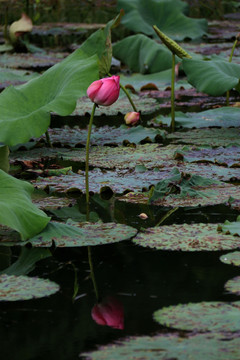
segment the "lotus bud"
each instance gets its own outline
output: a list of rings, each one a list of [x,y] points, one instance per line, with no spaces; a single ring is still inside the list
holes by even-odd
[[[32,31],[33,27],[32,21],[24,12],[19,20],[12,23],[9,29],[9,32],[10,38],[13,43],[16,42],[19,37],[24,34]]]
[[[91,312],[91,315],[93,319],[96,323],[100,325],[104,325],[117,329],[124,329],[124,312],[122,304],[115,298],[113,297],[107,297],[106,299],[99,303],[95,304]]]
[[[98,105],[106,106],[110,106],[111,105],[118,99],[120,90],[120,83],[119,85],[120,77],[118,76],[111,76],[113,77],[105,78],[101,79],[93,82],[88,88],[87,90],[87,94],[91,101]]]
[[[124,118],[126,124],[129,125],[136,125],[138,122],[140,117],[140,113],[138,112],[130,112],[126,114]]]
[[[140,219],[141,218],[143,220],[144,220],[148,219],[148,215],[144,213],[142,213],[138,215]]]

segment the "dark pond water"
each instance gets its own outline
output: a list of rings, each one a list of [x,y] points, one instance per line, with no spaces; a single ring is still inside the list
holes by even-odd
[[[61,286],[60,292],[47,298],[27,301],[9,303],[1,303],[0,330],[1,358],[10,360],[53,359],[78,359],[80,353],[94,348],[98,345],[107,343],[131,335],[151,334],[166,330],[152,319],[153,312],[165,306],[182,303],[206,301],[234,301],[238,297],[224,293],[224,285],[226,281],[239,274],[239,269],[219,262],[219,257],[224,252],[196,252],[192,253],[184,252],[158,251],[144,248],[134,245],[129,240],[117,244],[92,247],[95,274],[100,296],[113,295],[119,299],[124,307],[125,326],[124,330],[119,330],[97,325],[91,318],[91,310],[96,301],[95,295],[89,273],[89,268],[87,254],[87,248],[56,249],[53,253],[53,257],[41,261],[35,271],[30,274],[50,278]],[[166,220],[165,224],[188,222],[220,222],[226,219],[233,221],[236,217],[236,213],[223,206],[217,206],[185,211],[179,210]],[[136,220],[139,210],[137,206],[130,205],[118,207],[116,202],[115,216],[124,223],[127,218],[129,225],[137,227],[143,226],[144,222]],[[72,302],[75,274],[71,262],[75,265],[77,271],[79,290],[76,300]],[[153,208],[152,212],[156,223],[164,214]],[[106,211],[104,221],[110,221]],[[95,206],[96,211],[100,210]]]

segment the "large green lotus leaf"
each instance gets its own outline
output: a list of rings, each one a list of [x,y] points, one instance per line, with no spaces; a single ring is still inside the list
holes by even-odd
[[[113,243],[129,239],[136,235],[137,230],[132,227],[123,224],[109,223],[92,223],[86,222],[82,223],[74,222],[69,220],[66,224],[64,223],[55,222],[51,221],[43,231],[36,236],[32,237],[27,243],[30,243],[35,247],[51,247],[53,243],[58,247],[68,247],[91,246]],[[27,242],[19,243],[18,238],[10,233],[6,231],[2,231],[1,237],[0,237],[2,245],[23,245]]]
[[[199,190],[199,195],[194,197],[187,196],[183,198],[177,195],[170,195],[158,200],[151,203],[154,205],[168,207],[184,207],[207,206],[227,203],[229,200],[229,198],[233,198],[240,199],[240,193],[238,187],[223,183],[218,185],[211,185],[206,188],[200,187],[195,190]],[[127,194],[118,198],[118,200],[127,202],[131,203],[144,204],[149,204],[149,197],[148,193],[131,192]]]
[[[120,80],[121,84],[131,89],[133,88],[136,91],[142,91],[150,89],[157,90],[164,90],[171,86],[171,69],[152,74],[142,74],[136,73],[128,75],[120,74]],[[175,82],[175,89],[177,90],[180,88],[184,87],[184,89],[188,89],[193,87],[185,80],[181,79]]]
[[[168,135],[167,139],[174,139],[174,143],[178,143],[193,144],[200,146],[222,146],[226,147],[232,145],[240,146],[240,129],[232,128],[224,129],[226,128],[213,129],[196,129],[190,130],[186,132],[176,132]]]
[[[34,54],[25,53],[19,54],[9,54],[7,53],[0,56],[0,66],[5,68],[20,69],[37,70],[35,69],[41,70],[45,70],[58,63],[68,54],[64,53],[54,53],[46,55],[47,54],[38,54],[40,53]]]
[[[6,172],[7,174],[9,170],[9,150],[8,146],[4,146],[0,145],[0,169]]]
[[[103,145],[112,144],[121,145],[125,141],[137,144],[147,142],[159,142],[166,137],[166,131],[152,128],[146,128],[142,126],[130,127],[123,125],[119,127],[111,127],[106,125],[98,128],[93,126],[91,133],[91,145]],[[86,145],[88,130],[86,129],[79,129],[78,127],[72,128],[66,126],[62,128],[49,129],[49,134],[51,139],[51,143],[64,146],[78,147],[80,145]]]
[[[23,241],[42,231],[46,226],[50,219],[47,215],[36,207],[31,201],[31,194],[33,191],[33,186],[25,181],[22,181],[11,176],[0,170],[0,206],[1,210],[0,215],[0,223],[9,227],[19,232]]]
[[[191,303],[165,307],[155,312],[153,316],[157,322],[168,327],[184,330],[198,331],[229,332],[239,331],[240,313],[240,302],[234,302],[230,303],[222,302],[202,302],[198,303]]]
[[[235,249],[240,246],[240,238],[235,236],[222,234],[217,231],[217,224],[202,224],[183,224],[179,225],[175,224],[167,226],[167,225],[159,227],[149,228],[143,232],[138,234],[132,241],[136,244],[146,247],[154,248],[159,250],[190,251],[215,251]]]
[[[30,248],[30,249],[26,247],[22,247],[21,252],[17,260],[11,265],[8,268],[1,272],[2,273],[9,275],[14,275],[18,276],[21,275],[25,275],[29,273],[34,270],[36,262],[51,256],[51,253],[49,249]]]
[[[223,255],[219,258],[221,262],[224,262],[222,263],[238,266],[240,266],[240,251],[237,251],[229,253]]]
[[[27,300],[37,298],[45,297],[53,294],[59,291],[59,285],[53,282],[48,280],[35,277],[19,276],[3,274],[4,275],[0,275],[0,301],[10,301]]]
[[[115,116],[119,114],[125,115],[128,112],[134,111],[133,110],[132,106],[126,96],[125,96],[118,99],[115,103],[108,107],[106,106],[101,106],[97,107],[94,115],[96,118],[103,115],[106,116]],[[152,114],[158,112],[160,108],[158,103],[155,99],[151,98],[143,98],[139,96],[135,95],[131,95],[133,101],[138,111],[141,111],[141,115],[147,115]],[[73,117],[80,116],[85,116],[86,113],[91,114],[93,104],[88,97],[83,97],[77,101],[77,105],[75,110],[72,114]]]
[[[240,340],[239,336],[220,334],[221,333],[193,334],[185,334],[183,336],[175,332],[173,333],[160,334],[152,336],[130,337],[112,344],[102,346],[97,350],[80,354],[90,360],[141,360],[198,360],[202,359],[213,360],[239,360],[239,356]]]
[[[15,88],[10,86],[1,93],[0,98],[1,115],[0,116],[0,141],[11,146],[21,143],[27,142],[33,136],[39,136],[46,131],[50,123],[50,110],[62,115],[69,115],[75,108],[77,98],[84,95],[87,88],[92,81],[98,79],[98,61],[96,56],[89,58],[80,48],[60,63],[54,66],[48,70],[41,76]]]
[[[238,216],[237,221],[233,222],[226,220],[224,224],[220,224],[219,227],[219,231],[221,231],[226,234],[229,234],[236,235],[240,236],[240,216]]]
[[[113,47],[113,54],[115,58],[119,59],[123,63],[128,66],[131,71],[138,72],[142,74],[155,73],[163,71],[171,68],[172,60],[172,55],[170,51],[163,45],[158,43],[154,40],[149,38],[141,33],[137,35],[133,35],[123,39],[116,43]]]
[[[156,35],[152,27],[153,25],[157,25],[159,29],[167,35],[175,40],[182,40],[185,38],[192,38],[190,39],[200,38],[207,30],[207,21],[204,19],[191,19],[184,14],[188,8],[186,3],[178,0],[151,0],[147,1],[143,0],[134,1],[129,7],[129,0],[118,0],[118,7],[124,9],[126,14],[121,23],[127,27],[127,28],[137,33],[144,33],[144,34],[156,37]]]
[[[221,107],[217,108],[199,112],[200,113],[190,113],[176,112],[175,115],[176,128],[197,128],[218,127],[222,127],[226,128],[231,127],[239,127],[239,116],[240,112],[239,108],[233,107]],[[157,121],[170,126],[171,120],[171,116],[158,116]]]
[[[192,85],[199,91],[215,96],[223,95],[227,91],[239,87],[240,71],[240,65],[232,63],[218,59],[209,61],[189,59],[183,59],[183,68],[189,82]]]
[[[225,290],[236,295],[240,295],[240,276],[238,276],[226,282],[226,284],[224,286]]]
[[[28,81],[34,78],[39,76],[39,74],[35,72],[25,71],[27,70],[21,70],[11,69],[0,67],[0,89],[2,89],[10,85],[18,85]]]
[[[180,151],[176,150],[176,157],[179,158],[183,155],[183,161],[192,162],[196,162],[213,163],[221,166],[234,167],[240,167],[240,147],[236,146],[230,146],[226,148],[222,147],[214,148],[215,149],[209,148],[205,148],[187,147],[180,150]]]

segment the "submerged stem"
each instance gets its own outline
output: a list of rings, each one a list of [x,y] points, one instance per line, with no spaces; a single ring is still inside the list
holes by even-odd
[[[173,213],[179,209],[179,207],[176,207],[172,209],[167,212],[160,220],[155,226],[159,226]]]
[[[171,125],[170,125],[172,133],[174,130],[175,132],[175,108],[174,104],[175,98],[175,55],[176,54],[172,53],[172,65],[171,82]]]
[[[94,289],[97,301],[98,302],[99,300],[99,296],[96,282],[95,277],[93,266],[91,251],[91,247],[89,245],[88,248],[88,260],[90,269],[90,273]]]
[[[86,154],[85,173],[85,181],[86,199],[86,221],[89,221],[89,154],[90,142],[91,132],[95,110],[97,105],[94,103],[89,123],[87,140],[86,145]]]
[[[50,148],[53,148],[50,138],[48,130],[45,132],[45,133],[47,144]]]

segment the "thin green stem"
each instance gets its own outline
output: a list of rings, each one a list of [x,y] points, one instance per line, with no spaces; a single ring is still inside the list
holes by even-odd
[[[98,303],[99,299],[99,296],[96,282],[94,272],[92,258],[91,252],[91,248],[92,247],[88,246],[88,259],[90,270],[91,277],[95,293],[97,301]]]
[[[229,58],[229,62],[233,61],[232,60],[232,56],[233,58],[234,51],[237,45],[238,41],[237,39],[236,39],[232,47],[231,53]],[[229,106],[229,98],[230,94],[229,89],[226,94],[226,105]]]
[[[132,106],[134,111],[137,112],[138,112],[136,107],[133,101],[132,100],[132,99],[129,93],[125,87],[120,83],[120,87],[124,92],[128,98],[129,101]]]
[[[176,207],[172,209],[167,212],[160,220],[156,225],[156,226],[160,226],[169,216],[179,209],[179,207]]]
[[[171,82],[171,123],[170,128],[171,126],[171,131],[174,132],[175,130],[175,103],[174,105],[175,99],[175,54],[172,53],[172,65]]]
[[[45,133],[47,144],[50,148],[53,148],[50,138],[48,130],[45,132]]]
[[[90,143],[91,131],[94,117],[95,111],[97,105],[94,102],[88,128],[88,133],[86,145],[86,154],[85,173],[85,181],[86,199],[86,220],[89,221],[89,155]]]

